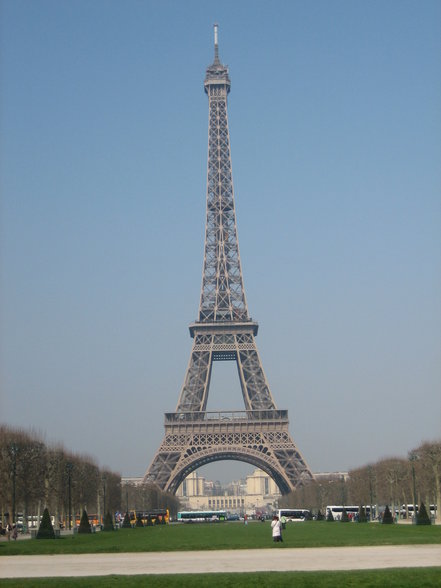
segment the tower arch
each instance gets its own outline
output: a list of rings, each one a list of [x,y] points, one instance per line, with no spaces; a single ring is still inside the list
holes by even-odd
[[[289,481],[283,478],[277,468],[266,459],[256,453],[245,453],[241,450],[235,451],[229,451],[225,450],[214,453],[210,450],[208,450],[188,461],[170,481],[165,490],[175,494],[178,488],[189,474],[203,466],[219,461],[230,460],[244,462],[254,466],[265,472],[275,483],[278,487],[282,495],[287,494],[291,491]]]

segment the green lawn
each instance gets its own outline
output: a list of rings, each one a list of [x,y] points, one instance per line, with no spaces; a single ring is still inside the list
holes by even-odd
[[[237,523],[170,525],[130,529],[123,529],[113,532],[101,532],[88,535],[78,535],[52,540],[29,540],[4,542],[0,542],[0,556],[5,555],[57,554],[68,553],[102,553],[158,551],[239,549],[323,547],[328,546],[354,546],[441,543],[441,526],[393,525],[315,522],[309,522],[288,524],[284,534],[284,543],[275,545],[272,541],[270,523],[253,522],[247,525]]]
[[[323,588],[367,588],[382,588],[386,586],[390,588],[434,588],[440,586],[441,572],[441,568],[370,571],[332,572],[280,572],[236,574],[202,574],[147,576],[110,576],[94,578],[62,578],[63,588],[102,588],[116,586],[127,588],[146,586],[150,588],[201,588],[218,586],[239,588],[272,587]],[[55,587],[60,586],[60,578],[43,578],[26,580],[20,579],[2,580],[2,587],[21,587],[25,588],[38,587]]]

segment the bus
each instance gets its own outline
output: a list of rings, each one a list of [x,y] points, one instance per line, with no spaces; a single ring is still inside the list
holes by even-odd
[[[414,515],[414,504],[402,504],[401,508],[399,512],[400,517],[404,519],[408,517],[413,519]],[[427,510],[429,516],[436,517],[437,505],[431,504]],[[418,514],[419,508],[418,503],[416,506],[416,511]],[[397,511],[396,509],[396,514],[398,514]]]
[[[97,514],[88,514],[88,516],[89,524],[93,527],[97,527],[101,524],[99,518]],[[75,526],[79,527],[80,525],[81,520],[82,516],[78,514],[75,517]]]
[[[312,515],[310,510],[304,509],[295,509],[285,508],[277,510],[277,515],[280,521],[284,517],[287,522],[299,522],[312,519]]]
[[[227,512],[224,510],[206,510],[204,511],[184,511],[178,512],[177,517],[177,521],[185,523],[204,522],[224,522],[227,518]]]
[[[326,507],[326,519],[329,515],[329,512],[332,512],[333,518],[337,521],[341,520],[342,515],[344,509],[346,512],[350,520],[357,520],[359,512],[360,506],[356,505],[330,505]],[[370,520],[370,506],[363,506],[366,514],[367,519]]]
[[[170,521],[170,517],[169,510],[166,508],[162,509],[154,509],[147,511],[130,511],[130,522],[132,526],[135,526],[138,518],[140,518],[144,526],[148,526],[158,524],[168,524]]]

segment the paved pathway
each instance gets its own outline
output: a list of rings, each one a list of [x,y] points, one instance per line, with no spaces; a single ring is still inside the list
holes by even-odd
[[[297,549],[276,547],[270,549],[176,552],[67,555],[31,556],[0,556],[0,578],[85,576],[187,573],[242,572],[265,571],[308,571],[393,568],[441,566],[441,545],[412,545],[406,546],[346,547],[334,548],[301,548]]]

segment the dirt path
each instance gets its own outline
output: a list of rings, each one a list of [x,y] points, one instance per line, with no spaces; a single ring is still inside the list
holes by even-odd
[[[34,556],[0,556],[0,578],[38,577],[87,576],[181,573],[249,572],[256,571],[307,571],[420,567],[441,566],[441,545],[412,545],[406,546],[353,547],[329,548],[309,548],[295,549],[276,546],[270,549],[223,551],[97,554]]]

